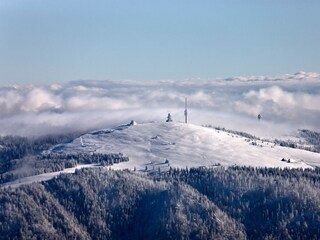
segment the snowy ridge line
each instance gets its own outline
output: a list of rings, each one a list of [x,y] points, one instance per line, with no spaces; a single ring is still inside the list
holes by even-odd
[[[135,170],[143,172],[151,170],[159,171],[159,166],[164,166],[176,168],[197,167],[202,167],[218,165],[225,166],[231,166],[235,165],[242,166],[265,167],[294,168],[312,168],[316,166],[320,166],[320,154],[298,149],[275,145],[265,140],[260,140],[258,137],[254,140],[247,136],[243,136],[221,130],[213,129],[189,124],[173,122],[166,123],[152,122],[150,123],[136,124],[131,124],[123,125],[115,129],[95,131],[82,135],[82,139],[76,139],[71,143],[60,145],[59,150],[66,152],[94,152],[99,153],[122,152],[131,159],[129,162],[125,162],[112,166],[113,169],[126,169]],[[80,143],[85,141],[85,147]],[[284,159],[291,161],[280,161]],[[167,165],[163,163],[167,161]]]

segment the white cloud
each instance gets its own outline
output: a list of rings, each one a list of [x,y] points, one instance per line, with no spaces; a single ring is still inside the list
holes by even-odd
[[[61,108],[61,105],[62,101],[59,96],[57,96],[50,92],[46,90],[39,88],[35,88],[26,94],[22,102],[21,103],[21,110],[25,112],[36,112],[43,111],[51,109],[57,109]]]
[[[66,100],[65,105],[65,106],[67,110],[75,111],[106,110],[117,110],[137,108],[139,106],[135,103],[131,104],[127,101],[124,100],[107,97],[103,97],[83,96],[76,96],[70,98]]]
[[[277,86],[270,86],[272,87],[262,88],[256,91],[255,90],[251,90],[244,94],[244,98],[236,102],[235,105],[236,110],[242,113],[254,116],[261,112],[263,116],[264,115],[268,116],[269,120],[283,121],[283,120],[291,122],[304,122],[308,121],[309,114],[315,116],[320,116],[320,92],[311,94],[310,93],[302,92],[298,89],[294,92],[285,91],[281,88]]]
[[[200,106],[203,106],[205,108],[210,108],[214,107],[214,100],[212,95],[205,93],[201,91],[199,91],[192,94],[188,95],[188,99],[191,104],[191,106],[196,106],[199,108],[203,108]]]
[[[62,87],[62,85],[58,84],[54,83],[56,84],[51,84],[50,87],[51,90],[56,91],[60,90]]]
[[[76,81],[65,84],[52,84],[48,86],[22,86],[0,87],[0,134],[15,134],[30,135],[91,129],[116,126],[132,119],[142,122],[160,120],[165,120],[166,114],[171,111],[174,121],[183,121],[184,99],[188,96],[190,122],[197,124],[209,124],[241,130],[260,132],[261,124],[254,127],[257,122],[256,115],[261,112],[263,116],[263,124],[270,124],[264,126],[263,129],[279,131],[277,127],[281,125],[281,129],[290,129],[306,127],[315,129],[320,131],[319,121],[320,117],[320,75],[316,73],[299,73],[292,75],[286,75],[279,77],[238,77],[226,79],[203,80],[165,81]]]

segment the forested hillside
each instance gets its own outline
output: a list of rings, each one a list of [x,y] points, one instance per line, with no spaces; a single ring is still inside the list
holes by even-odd
[[[2,239],[19,238],[29,239],[33,237],[41,239],[154,239],[245,239],[244,227],[229,217],[204,196],[188,185],[162,181],[155,181],[144,176],[128,172],[109,171],[105,169],[95,169],[93,170],[78,171],[73,175],[63,175],[56,179],[40,184],[27,185],[16,189],[2,189],[0,195],[0,230]]]
[[[76,161],[66,161],[63,159],[50,159],[39,156],[42,152],[57,144],[70,142],[81,133],[70,133],[68,134],[43,136],[35,138],[30,138],[18,136],[0,136],[0,184],[23,177],[48,172],[56,171],[75,166]]]
[[[182,170],[172,169],[167,173],[153,177],[128,171],[115,171],[102,168],[79,170],[74,174],[62,175],[47,182],[23,186],[16,189],[0,189],[0,230],[2,239],[14,238],[79,239],[247,239],[320,239],[320,169],[311,170],[240,167],[223,168],[217,167],[213,169],[188,169]]]
[[[38,154],[45,150],[47,150],[51,147],[57,144],[70,142],[75,138],[82,134],[78,132],[74,132],[76,133],[72,133],[57,135],[52,135],[42,136],[34,138],[30,138],[18,136],[0,136],[0,159],[5,162],[15,159],[20,159],[27,156],[34,155]]]
[[[59,135],[53,135],[43,136],[36,138],[29,138],[17,136],[10,136],[0,137],[0,184],[1,184],[21,178],[34,175],[45,173],[61,171],[66,168],[71,168],[79,164],[97,163],[106,166],[125,161],[129,161],[129,159],[121,153],[110,153],[106,154],[94,153],[96,154],[77,152],[79,153],[70,153],[66,154],[62,153],[43,153],[50,148],[58,144],[70,142],[81,134],[79,133],[69,133],[71,134]]]
[[[245,227],[247,235],[251,239],[319,239],[320,235],[320,167],[314,170],[267,168],[238,167],[225,168],[217,168],[212,170],[204,169],[176,170],[168,172],[163,178],[167,181],[181,181],[193,187],[206,196],[230,216],[242,223]]]
[[[305,129],[301,130],[299,130],[299,133],[301,137],[305,139],[306,142],[312,146],[311,148],[313,151],[320,152],[320,133],[318,132]]]

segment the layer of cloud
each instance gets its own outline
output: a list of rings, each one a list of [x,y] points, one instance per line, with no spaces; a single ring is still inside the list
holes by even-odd
[[[188,100],[190,122],[197,124],[207,124],[252,132],[259,132],[267,129],[269,133],[279,131],[278,126],[286,130],[292,130],[298,128],[310,128],[320,131],[320,78],[320,74],[299,72],[293,75],[287,75],[275,77],[238,77],[226,79],[204,80],[164,81],[75,81],[65,84],[54,84],[46,86],[12,86],[0,87],[0,135],[37,135],[70,131],[84,131],[91,129],[106,127],[112,127],[134,119],[139,122],[156,121],[163,121],[170,111],[175,121],[183,121],[184,101],[186,96]],[[263,117],[262,122],[258,126],[256,117],[260,112]]]
[[[268,120],[272,120],[278,122],[282,122],[309,123],[318,127],[318,122],[320,110],[320,93],[312,94],[298,91],[296,92],[289,92],[277,86],[270,86],[272,87],[262,88],[258,91],[252,90],[243,95],[243,99],[239,100],[235,103],[236,109],[238,112],[247,114],[255,117],[258,112],[265,116]]]

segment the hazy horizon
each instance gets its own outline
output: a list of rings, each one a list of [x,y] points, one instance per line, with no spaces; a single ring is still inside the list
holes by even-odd
[[[43,1],[1,0],[0,5],[0,84],[49,84],[54,82],[65,83],[73,80],[88,79],[104,80],[111,79],[120,81],[124,79],[139,80],[157,80],[212,79],[239,76],[274,76],[294,73],[298,71],[313,72],[320,72],[320,24],[318,11],[320,2],[315,0],[307,1],[286,0],[278,1],[260,1],[246,0],[210,1],[178,0],[148,1],[144,0],[102,1],[70,0]]]

